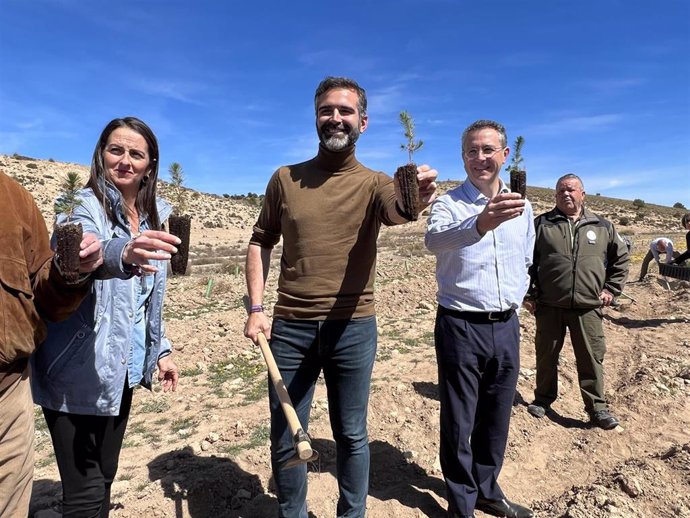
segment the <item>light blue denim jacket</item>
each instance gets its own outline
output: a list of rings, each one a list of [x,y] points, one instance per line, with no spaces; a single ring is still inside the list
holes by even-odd
[[[48,324],[48,337],[39,347],[32,357],[32,390],[35,403],[53,410],[77,414],[118,416],[126,376],[128,357],[136,314],[139,290],[133,289],[140,279],[124,269],[121,258],[125,246],[131,238],[130,230],[123,215],[122,202],[119,192],[107,183],[106,194],[110,201],[116,222],[109,221],[100,201],[89,187],[79,192],[82,204],[77,208],[71,220],[82,223],[83,231],[97,234],[103,246],[104,262],[93,275],[95,279],[91,291],[75,313],[66,321]],[[154,287],[146,308],[146,355],[142,385],[150,387],[159,356],[172,348],[165,337],[162,315],[167,273],[167,261],[150,261],[159,268],[154,277]],[[171,212],[171,206],[166,202],[158,198],[157,205],[161,221],[166,221]],[[58,223],[65,222],[66,216],[62,214],[57,218]]]

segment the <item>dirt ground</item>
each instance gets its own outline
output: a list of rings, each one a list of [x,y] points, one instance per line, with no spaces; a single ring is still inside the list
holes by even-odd
[[[606,310],[604,323],[608,349],[605,364],[607,398],[623,426],[611,432],[589,427],[579,394],[573,354],[567,341],[560,362],[560,397],[553,407],[554,413],[539,421],[528,414],[525,407],[532,399],[535,379],[534,318],[522,311],[521,371],[515,397],[508,448],[500,482],[508,498],[534,508],[538,517],[597,518],[690,517],[690,283],[660,277],[654,264],[644,282],[629,282],[622,307]],[[166,302],[167,333],[175,348],[175,357],[184,374],[175,395],[137,390],[113,495],[112,517],[243,518],[275,516],[276,504],[269,465],[267,379],[260,351],[241,335],[245,319],[241,301],[245,291],[240,250],[244,248],[257,210],[232,208],[236,223],[215,227],[196,224],[191,275],[171,279]],[[382,231],[377,278],[379,346],[372,382],[369,417],[371,464],[368,516],[375,518],[445,517],[445,490],[438,459],[439,407],[433,328],[435,305],[434,258],[423,250],[424,217],[419,222]],[[325,386],[320,379],[312,408],[310,431],[321,459],[310,467],[308,501],[311,518],[334,517],[336,500],[335,450],[328,419]],[[47,430],[37,410],[36,429],[37,452],[32,517],[54,516],[60,505],[60,483]],[[630,280],[636,279],[649,238],[668,234],[682,246],[683,238],[674,216],[655,219],[648,215],[644,224],[629,229],[635,241]],[[278,252],[274,254],[266,303],[274,302]],[[550,208],[552,199],[535,196],[535,213]],[[217,263],[210,251],[226,247]],[[6,170],[15,163],[8,157],[0,157]],[[599,210],[618,214],[623,209],[614,206]],[[49,172],[59,165],[38,163]]]

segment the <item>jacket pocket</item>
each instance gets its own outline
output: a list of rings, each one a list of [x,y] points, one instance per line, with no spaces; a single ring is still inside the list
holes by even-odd
[[[45,337],[45,329],[34,303],[34,297],[29,277],[28,268],[24,261],[14,257],[0,257],[0,314],[1,318],[0,327],[0,365],[11,363],[20,358],[29,356],[33,351],[36,344],[41,342]]]
[[[87,371],[93,371],[95,368],[95,332],[87,325],[81,325],[76,331],[49,364],[45,370],[46,376],[54,379],[59,377],[62,382],[69,384],[80,382]]]

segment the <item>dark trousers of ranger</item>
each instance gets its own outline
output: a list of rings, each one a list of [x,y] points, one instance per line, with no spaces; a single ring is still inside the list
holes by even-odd
[[[536,319],[536,335],[535,339],[537,366],[535,402],[543,406],[547,407],[557,399],[558,391],[558,359],[563,346],[566,330],[569,330],[574,352],[580,389],[585,408],[588,412],[607,409],[604,393],[604,382],[603,363],[606,347],[602,324],[602,312],[600,308],[588,309],[567,309],[538,305],[535,315]]]
[[[509,428],[509,424],[519,371],[519,321],[514,311],[497,321],[490,321],[484,313],[473,316],[465,312],[458,312],[439,307],[435,328],[435,341],[439,378],[440,412],[440,461],[448,493],[449,510],[461,515],[472,515],[478,497],[493,500],[505,498],[497,480],[503,463]]]

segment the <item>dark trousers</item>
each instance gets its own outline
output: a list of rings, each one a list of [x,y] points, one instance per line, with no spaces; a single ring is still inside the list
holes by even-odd
[[[71,414],[42,408],[51,435],[62,484],[63,497],[62,510],[62,518],[107,518],[109,514],[111,486],[117,471],[118,461],[131,406],[133,389],[126,387],[123,394],[119,416],[100,416]]]
[[[336,446],[336,474],[340,491],[335,514],[339,518],[362,518],[365,514],[369,480],[370,455],[367,428],[367,413],[371,376],[375,358],[377,342],[376,320],[374,316],[348,320],[309,321],[274,319],[272,327],[270,346],[302,426],[307,431],[315,385],[322,370],[326,384],[331,426]],[[276,484],[280,518],[307,518],[307,468],[305,464],[287,469],[282,468],[283,464],[295,454],[293,438],[273,386],[269,382],[269,397],[271,413],[271,457],[274,480]]]
[[[435,342],[438,366],[440,402],[440,459],[448,493],[449,510],[461,515],[472,515],[478,497],[494,500],[505,498],[498,482],[506,447],[511,413],[519,371],[519,323],[515,312],[506,321],[486,322],[463,318],[462,314],[440,307],[437,314],[435,329]]]
[[[564,309],[538,305],[535,313],[536,323],[535,345],[537,365],[535,402],[543,406],[547,407],[556,400],[558,393],[558,359],[563,346],[566,330],[569,330],[574,352],[580,389],[585,408],[588,412],[607,409],[604,391],[604,379],[603,364],[606,347],[602,323],[603,314],[600,308],[588,309]]]

